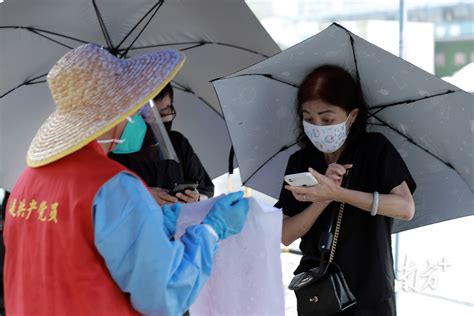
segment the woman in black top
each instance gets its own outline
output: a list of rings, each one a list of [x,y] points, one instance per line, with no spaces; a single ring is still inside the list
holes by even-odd
[[[338,210],[339,202],[346,202],[334,263],[339,265],[358,303],[339,315],[395,315],[393,262],[391,247],[391,230],[393,218],[409,220],[413,217],[415,210],[412,194],[416,186],[404,162],[394,147],[382,134],[366,132],[367,108],[360,88],[348,72],[338,67],[326,65],[315,69],[306,77],[298,91],[297,107],[302,131],[299,142],[304,147],[290,157],[285,174],[289,174],[310,171],[318,181],[318,185],[311,187],[283,187],[277,205],[284,211],[282,242],[287,246],[300,237],[303,257],[295,274],[317,266],[319,256],[318,243],[321,233],[326,230],[332,218],[330,213]],[[341,182],[350,169],[349,189],[341,187]]]

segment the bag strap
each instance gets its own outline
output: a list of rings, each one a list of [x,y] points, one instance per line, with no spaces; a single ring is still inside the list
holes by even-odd
[[[338,214],[336,224],[335,230],[330,252],[329,263],[332,263],[334,258],[337,245],[338,239],[340,232],[345,205],[345,203],[341,201]],[[349,171],[348,170],[346,179],[345,188],[348,188],[349,184]]]
[[[329,227],[327,232],[323,232],[320,239],[319,244],[319,249],[321,253],[320,262],[319,267],[321,272],[325,272],[329,265],[333,262],[334,258],[341,227],[343,214],[345,206],[345,203],[341,202],[339,207],[339,211],[336,219],[335,212],[333,212],[333,218],[330,222]],[[349,187],[349,175],[350,171],[348,169],[345,179],[345,183],[344,187],[347,188]],[[336,222],[336,226],[333,235],[332,230],[334,222]],[[329,251],[329,259],[325,261],[327,255]]]
[[[333,262],[340,232],[345,204],[341,202],[339,207],[339,211],[336,218],[335,210],[333,211],[327,232],[323,232],[319,241],[318,247],[321,253],[320,259],[320,263],[319,267],[321,271],[326,271],[329,265]],[[353,154],[345,161],[354,161],[358,154],[360,150],[360,146],[352,145],[351,150],[353,150]],[[349,183],[351,170],[348,170],[344,179],[345,181],[344,186],[346,189],[349,188]],[[334,234],[332,233],[334,222],[336,223]],[[329,260],[325,261],[325,259],[329,251]]]

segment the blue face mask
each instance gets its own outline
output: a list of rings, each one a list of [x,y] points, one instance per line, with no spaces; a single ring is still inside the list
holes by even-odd
[[[127,123],[122,133],[121,138],[121,142],[118,143],[112,151],[113,153],[118,154],[126,154],[138,152],[142,147],[146,132],[147,128],[146,124],[140,114],[135,114]]]

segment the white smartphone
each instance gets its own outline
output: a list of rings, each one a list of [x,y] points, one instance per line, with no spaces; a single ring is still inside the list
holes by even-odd
[[[284,176],[284,180],[291,186],[314,186],[318,184],[318,182],[310,172],[302,172],[304,173],[300,173],[292,174]]]

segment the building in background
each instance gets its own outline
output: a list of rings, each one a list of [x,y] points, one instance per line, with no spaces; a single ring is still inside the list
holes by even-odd
[[[474,61],[474,2],[470,0],[405,0],[408,24],[405,33],[407,51],[411,51],[405,58],[418,66],[435,74],[440,77],[449,76],[466,65]],[[247,2],[269,32],[283,49],[295,44],[317,33],[333,21],[344,22],[351,30],[368,40],[377,43],[364,35],[375,31],[369,24],[380,23],[368,21],[390,21],[398,23],[399,17],[399,0],[386,0],[382,1],[374,0],[340,0],[336,1],[326,0],[247,0]],[[393,53],[397,52],[387,48],[398,44],[398,34],[394,36],[394,26],[386,26],[391,30],[385,34],[384,42],[387,46],[377,44]],[[420,22],[432,24],[429,35],[424,28],[410,29],[410,22]],[[425,56],[433,64],[428,67],[426,59],[419,65],[416,56],[419,49],[423,49]],[[411,45],[411,39],[419,39],[416,46]],[[365,22],[366,26],[353,26]],[[383,39],[383,33],[375,38]],[[428,40],[432,39],[433,43],[427,44]],[[428,55],[429,50],[433,51]]]

